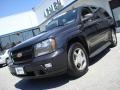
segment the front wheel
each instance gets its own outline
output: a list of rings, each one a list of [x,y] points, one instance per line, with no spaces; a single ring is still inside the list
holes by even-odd
[[[87,72],[88,68],[88,64],[89,66],[88,61],[88,56],[86,52],[86,51],[82,45],[83,44],[77,43],[75,43],[71,45],[68,52],[68,74],[71,76],[75,77],[79,77],[83,75]]]
[[[117,39],[115,30],[113,29],[111,33],[111,47],[115,47],[117,44]]]

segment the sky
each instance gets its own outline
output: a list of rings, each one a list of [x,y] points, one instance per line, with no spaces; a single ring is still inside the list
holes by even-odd
[[[20,13],[25,12],[32,9],[33,7],[41,3],[42,0],[0,0],[0,18],[8,16],[15,14],[16,14]]]

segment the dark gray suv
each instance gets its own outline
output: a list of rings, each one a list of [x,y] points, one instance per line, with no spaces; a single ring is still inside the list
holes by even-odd
[[[110,46],[111,47],[113,47],[117,45],[117,41],[116,34],[115,25],[114,21],[110,15],[103,9],[99,7],[89,6],[81,6],[77,8],[76,8],[56,17],[52,19],[51,20],[46,26],[46,30],[45,30],[38,35],[10,49],[10,56],[11,60],[9,64],[9,68],[11,73],[12,74],[19,77],[28,78],[32,78],[37,77],[42,78],[59,75],[65,73],[67,73],[72,76],[77,77],[78,77],[86,73],[87,70],[89,65],[89,58],[91,58],[95,56],[101,52],[106,48]]]

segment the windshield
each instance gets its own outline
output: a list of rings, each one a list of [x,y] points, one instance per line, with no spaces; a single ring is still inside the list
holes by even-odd
[[[66,13],[51,20],[50,21],[46,26],[46,31],[51,30],[57,27],[66,25],[67,24],[71,23],[75,21],[77,17],[77,9],[73,9],[75,10],[71,10]]]
[[[58,26],[58,20],[56,19],[57,20],[52,20],[51,23],[50,21],[46,27],[46,30],[50,30]]]

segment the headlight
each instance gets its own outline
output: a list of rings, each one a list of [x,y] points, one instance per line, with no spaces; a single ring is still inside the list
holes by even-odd
[[[39,43],[34,46],[34,53],[35,57],[36,57],[50,53],[54,51],[55,51],[56,47],[56,44],[55,39],[49,39],[44,41],[43,41]]]

